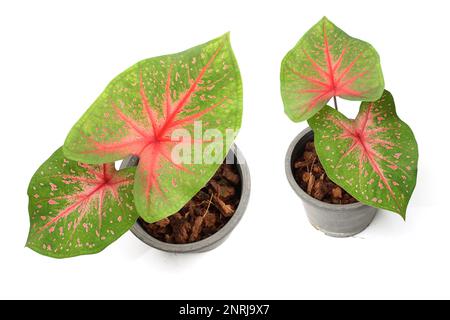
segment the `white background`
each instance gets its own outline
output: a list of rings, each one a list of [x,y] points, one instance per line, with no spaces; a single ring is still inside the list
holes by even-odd
[[[450,55],[449,35],[450,25],[448,1],[260,1],[94,1],[41,1],[2,1],[0,8],[0,125],[1,134],[0,298],[342,298],[450,298],[450,191],[448,178]],[[114,76],[141,59],[181,51],[218,36],[230,30],[232,44],[240,66],[244,85],[244,120],[237,142],[247,158],[252,176],[252,194],[246,215],[231,237],[215,251],[198,255],[172,255],[153,250],[128,233],[100,254],[65,260],[55,260],[41,256],[24,247],[28,229],[26,185],[38,166],[62,144],[68,131]],[[300,200],[290,188],[284,174],[284,156],[289,143],[307,124],[294,124],[284,115],[279,90],[279,69],[282,58],[304,33],[324,15],[350,34],[372,43],[381,55],[386,86],[394,95],[399,114],[414,130],[420,149],[418,184],[410,204],[406,224],[396,213],[380,212],[370,227],[360,235],[347,239],[328,238],[309,226]],[[348,116],[356,115],[358,103],[345,103],[341,109]]]

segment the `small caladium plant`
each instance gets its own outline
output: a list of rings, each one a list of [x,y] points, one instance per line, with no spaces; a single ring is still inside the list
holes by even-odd
[[[386,209],[398,213],[405,219],[406,209],[416,183],[418,155],[418,147],[412,130],[397,116],[393,96],[386,90],[380,100],[373,102],[363,102],[358,115],[355,120],[350,120],[333,108],[326,106],[314,117],[308,121],[315,134],[315,144],[317,153],[326,172],[330,179],[341,186],[354,197],[361,202],[372,206]]]
[[[418,153],[417,143],[411,130],[397,115],[393,97],[389,92],[384,90],[384,82],[378,54],[370,44],[350,37],[324,17],[320,22],[307,32],[294,48],[285,57],[281,66],[281,90],[286,114],[295,122],[307,120],[313,130],[316,151],[328,177],[360,202],[368,205],[393,211],[405,218],[407,206],[416,184]],[[338,111],[336,97],[352,100],[363,101],[358,115],[355,120],[349,119]],[[335,109],[326,105],[331,98],[334,98]]]
[[[134,198],[138,213],[148,222],[158,221],[176,212],[192,198],[208,181],[218,169],[229,149],[235,134],[240,127],[242,111],[242,87],[239,69],[229,42],[229,35],[227,34],[209,42],[180,53],[144,60],[134,65],[115,78],[71,130],[64,144],[64,153],[68,158],[90,164],[99,164],[116,161],[131,155],[139,156],[139,160],[134,185]],[[184,158],[192,154],[189,161],[177,161],[173,155],[178,152]],[[185,148],[180,148],[180,143],[184,144]]]
[[[286,113],[290,119],[296,122],[307,120],[323,108],[331,98],[336,97],[357,101],[373,101],[380,98],[384,89],[384,82],[378,53],[371,45],[366,42],[350,37],[325,17],[308,31],[285,57],[282,62],[281,69],[281,93]]]
[[[27,243],[28,247],[41,254],[57,258],[64,258],[87,254],[92,254],[101,251],[131,228],[136,221],[138,217],[134,204],[132,191],[134,180],[134,168],[116,171],[113,163],[90,165],[70,160],[65,157],[61,147],[38,169],[32,178],[28,189],[29,203],[30,229]]]

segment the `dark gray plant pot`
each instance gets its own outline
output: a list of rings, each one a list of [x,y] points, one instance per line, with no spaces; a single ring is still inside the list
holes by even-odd
[[[330,204],[317,200],[306,193],[298,184],[294,177],[294,161],[304,150],[307,142],[311,141],[314,136],[314,134],[311,128],[307,128],[296,137],[291,144],[286,154],[285,165],[286,175],[291,186],[297,194],[302,200],[310,223],[317,229],[329,236],[342,238],[354,236],[367,228],[374,218],[377,212],[376,208],[368,206],[358,202],[353,204],[345,205],[340,205]]]
[[[209,237],[197,242],[186,244],[172,244],[163,242],[149,235],[138,222],[132,227],[131,231],[135,236],[148,245],[152,247],[163,251],[177,253],[199,253],[209,251],[216,248],[224,242],[240,221],[246,210],[250,195],[251,183],[249,170],[244,157],[236,145],[233,145],[227,158],[230,159],[234,156],[234,160],[238,167],[238,171],[241,177],[241,197],[239,205],[231,219],[217,232]],[[138,161],[137,157],[129,157],[123,161],[121,168],[125,168],[137,165]]]

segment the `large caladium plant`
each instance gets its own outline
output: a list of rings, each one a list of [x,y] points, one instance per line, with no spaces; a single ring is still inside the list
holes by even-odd
[[[418,153],[417,143],[409,126],[397,117],[393,96],[387,90],[378,101],[362,103],[359,113],[355,120],[350,120],[337,111],[330,107],[325,107],[314,117],[308,121],[315,134],[315,142],[317,153],[330,179],[341,186],[354,197],[362,203],[396,212],[405,218],[407,205],[416,184]]]
[[[337,96],[348,100],[365,101],[373,101],[380,98],[384,89],[384,82],[379,57],[375,49],[369,43],[350,37],[326,18],[324,18],[307,32],[290,52],[284,57],[281,68],[281,92],[286,114],[295,122],[307,120],[325,106],[330,99]]]
[[[230,146],[231,141],[223,139],[229,131],[236,133],[240,127],[242,111],[242,88],[239,69],[230,45],[228,33],[221,37],[183,52],[149,59],[139,62],[115,78],[71,130],[64,144],[64,154],[71,159],[92,164],[98,164],[116,161],[124,158],[131,154],[139,157],[134,186],[134,199],[139,214],[148,222],[157,221],[177,211],[201,189],[218,169]],[[174,139],[174,135],[181,129],[188,133],[190,138],[182,141],[190,145],[185,151],[195,155],[189,163],[180,163],[174,160],[172,154],[181,142],[181,138]],[[219,161],[211,161],[217,153],[223,155]],[[207,129],[213,129],[212,134],[206,136]]]
[[[132,191],[134,180],[134,168],[116,171],[113,163],[90,165],[67,159],[60,148],[39,168],[32,178],[28,190],[29,202],[30,230],[26,246],[42,254],[57,258],[63,258],[86,254],[93,254],[102,250],[131,228],[136,221],[138,217],[134,204]]]

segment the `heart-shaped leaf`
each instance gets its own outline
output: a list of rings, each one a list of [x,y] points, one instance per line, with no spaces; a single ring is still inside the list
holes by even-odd
[[[308,121],[314,132],[316,149],[319,157],[329,178],[342,187],[359,201],[368,205],[385,209],[398,213],[405,219],[408,203],[416,184],[418,153],[418,147],[412,131],[407,124],[398,118],[395,108],[394,99],[386,90],[381,99],[375,102],[363,102],[356,120],[350,120],[340,113],[327,106],[314,117]]]
[[[70,158],[88,163],[100,163],[119,160],[131,154],[139,157],[134,190],[135,201],[139,214],[148,222],[157,221],[177,211],[186,203],[204,186],[217,170],[225,157],[237,131],[240,127],[242,112],[242,87],[239,69],[230,45],[228,33],[219,38],[181,53],[163,56],[142,61],[133,66],[114,79],[69,133],[64,146],[64,152]],[[189,134],[189,139],[183,139],[183,143],[188,145],[182,155],[188,154],[188,160],[181,163],[172,156],[174,149],[180,147],[180,137],[174,139],[174,134],[182,129]]]
[[[134,181],[134,168],[116,171],[113,163],[100,165],[89,165],[65,159],[61,147],[39,168],[32,178],[28,189],[29,201],[30,229],[27,243],[28,247],[41,254],[57,258],[63,258],[96,253],[101,251],[131,228],[138,218],[133,201],[132,189]]]
[[[384,82],[379,57],[375,49],[367,43],[349,36],[326,18],[324,18],[305,34],[291,51],[284,58],[281,67],[281,91],[286,113],[293,121],[297,122],[307,120],[324,107],[331,98],[338,96],[344,99],[362,101],[373,101],[380,98],[384,89]]]

